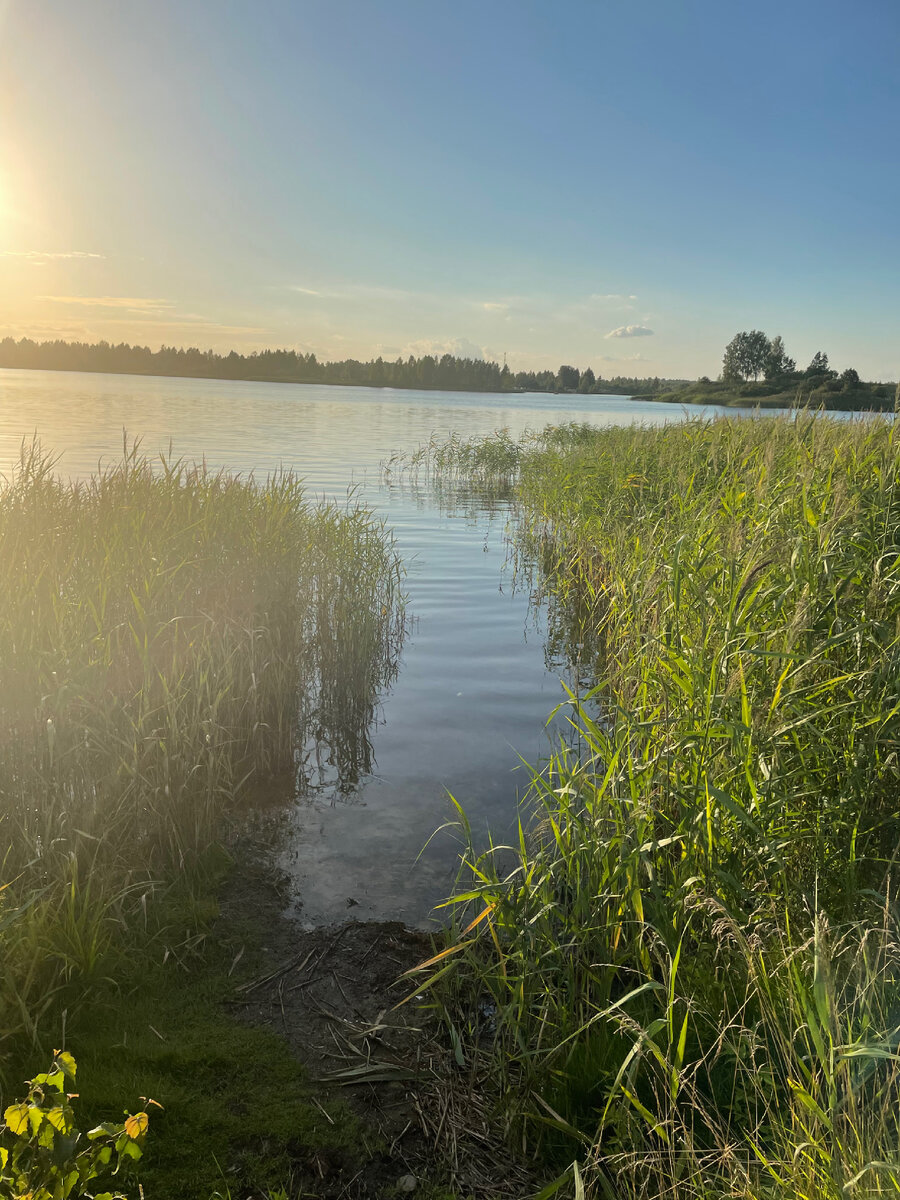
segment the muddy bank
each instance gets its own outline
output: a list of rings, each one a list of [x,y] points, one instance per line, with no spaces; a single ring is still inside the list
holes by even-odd
[[[235,948],[235,987],[227,1007],[239,1020],[274,1030],[305,1069],[325,1112],[329,1099],[338,1095],[359,1117],[364,1150],[362,1166],[317,1154],[300,1169],[298,1196],[335,1200],[412,1194],[434,1200],[499,1200],[524,1197],[538,1189],[534,1177],[511,1159],[491,1121],[476,1069],[458,1067],[443,1025],[427,997],[415,991],[416,979],[402,976],[440,949],[439,937],[392,922],[348,921],[342,925],[306,930],[286,914],[290,884],[275,871],[267,851],[245,845],[237,849],[238,863],[221,897],[221,925],[242,924],[251,915],[261,943],[251,948],[253,972],[243,969],[245,946]]]

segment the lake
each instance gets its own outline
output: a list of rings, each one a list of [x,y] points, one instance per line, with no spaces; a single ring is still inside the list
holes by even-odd
[[[121,456],[124,430],[148,452],[166,451],[219,468],[264,475],[283,466],[303,477],[311,494],[344,501],[350,489],[391,526],[406,567],[410,627],[397,680],[383,695],[372,734],[374,770],[347,796],[324,782],[304,795],[272,797],[265,818],[276,831],[279,863],[292,879],[294,911],[305,924],[332,922],[349,916],[427,924],[432,907],[449,893],[457,870],[458,840],[453,829],[435,830],[455,818],[448,792],[463,805],[478,836],[505,840],[514,827],[518,799],[528,785],[520,759],[535,763],[551,746],[547,717],[564,696],[565,665],[546,661],[542,615],[505,570],[505,507],[480,503],[477,493],[454,505],[442,504],[423,486],[384,481],[380,465],[394,453],[414,450],[434,434],[471,436],[506,427],[512,435],[574,420],[598,424],[659,423],[684,419],[679,407],[619,397],[479,394],[0,370],[0,471],[12,468],[22,442],[37,433],[45,449],[59,456],[58,472],[78,479]],[[723,411],[693,408],[691,416]]]

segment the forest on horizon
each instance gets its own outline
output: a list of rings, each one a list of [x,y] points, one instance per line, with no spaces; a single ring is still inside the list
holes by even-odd
[[[330,362],[320,362],[315,354],[288,349],[265,350],[244,355],[233,350],[224,355],[208,350],[163,345],[156,352],[147,346],[101,342],[38,341],[8,337],[0,341],[0,368],[92,372],[296,383],[487,392],[535,392],[653,396],[687,384],[689,380],[617,376],[605,379],[592,371],[562,364],[557,371],[511,371],[506,364],[446,354],[385,360],[381,357],[364,362],[353,359]]]

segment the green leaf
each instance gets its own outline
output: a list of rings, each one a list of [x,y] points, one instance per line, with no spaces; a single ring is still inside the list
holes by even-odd
[[[71,1119],[63,1108],[59,1107],[55,1107],[46,1112],[46,1119],[52,1127],[56,1129],[61,1133],[66,1133],[70,1132],[72,1125]]]
[[[455,1060],[460,1067],[465,1067],[465,1059],[461,1041],[454,1025],[450,1022],[449,1029]]]
[[[21,1102],[7,1108],[4,1113],[4,1120],[11,1133],[18,1136],[24,1136],[28,1128],[29,1107],[27,1103]]]
[[[87,1134],[88,1140],[95,1140],[101,1137],[111,1137],[116,1138],[123,1132],[122,1127],[108,1122],[104,1122],[90,1130]]]
[[[585,1190],[581,1174],[577,1160],[572,1163],[572,1166],[575,1184],[575,1200],[584,1200],[585,1196]]]
[[[63,1072],[74,1082],[77,1068],[76,1062],[72,1054],[66,1051],[61,1051],[56,1056],[56,1063]]]
[[[531,1200],[550,1200],[554,1196],[568,1183],[570,1178],[571,1168],[567,1168],[564,1172],[531,1198]]]
[[[832,1122],[830,1118],[805,1088],[794,1080],[788,1078],[788,1084],[791,1090],[803,1106],[814,1116],[830,1131],[832,1127]]]
[[[850,1179],[843,1186],[842,1191],[847,1194],[858,1184],[865,1174],[871,1171],[877,1173],[888,1175],[895,1186],[900,1180],[900,1166],[895,1163],[875,1160],[867,1163]]]

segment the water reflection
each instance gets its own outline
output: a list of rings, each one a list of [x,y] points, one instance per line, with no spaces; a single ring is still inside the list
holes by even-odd
[[[313,560],[308,573],[312,588],[304,606],[307,621],[301,633],[301,671],[308,715],[295,755],[294,794],[299,799],[326,792],[340,798],[352,797],[374,768],[373,733],[386,698],[399,673],[402,650],[410,626],[403,591],[404,568],[389,530],[359,505],[342,507],[334,504],[321,506],[330,536],[308,547]]]
[[[357,794],[363,780],[375,771],[374,735],[379,721],[383,719],[384,703],[399,672],[401,652],[407,626],[402,617],[390,622],[389,630],[381,631],[380,644],[369,652],[367,665],[362,659],[354,663],[360,672],[354,675],[339,667],[334,676],[320,686],[312,720],[307,724],[306,735],[295,753],[295,769],[292,787],[294,797],[305,800],[326,793],[344,801],[352,800]]]

